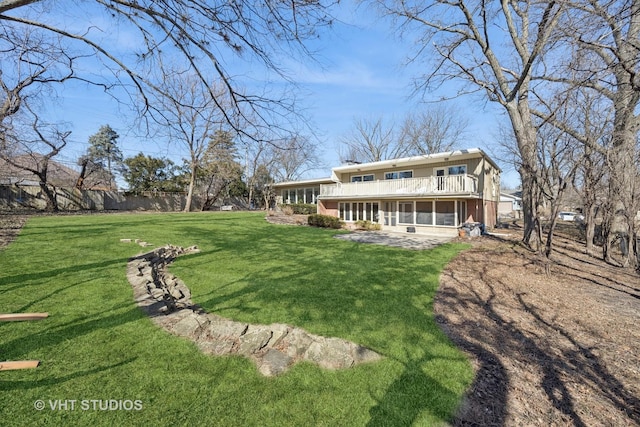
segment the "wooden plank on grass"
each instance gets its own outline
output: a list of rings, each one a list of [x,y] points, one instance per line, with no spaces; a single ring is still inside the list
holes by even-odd
[[[41,363],[37,360],[29,360],[27,361],[12,361],[0,362],[0,371],[12,370],[25,369],[35,368]]]
[[[0,321],[19,321],[38,320],[43,319],[48,317],[48,313],[10,313],[6,314],[0,314]]]

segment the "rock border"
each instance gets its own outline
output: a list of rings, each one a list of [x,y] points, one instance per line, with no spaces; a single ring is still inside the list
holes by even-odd
[[[154,323],[171,333],[194,341],[201,351],[210,355],[241,355],[255,362],[260,373],[266,376],[274,376],[282,373],[299,361],[310,361],[326,369],[340,369],[349,368],[361,363],[378,361],[383,357],[374,351],[344,339],[314,335],[296,327],[284,324],[258,325],[230,320],[205,311],[192,302],[189,288],[178,278],[167,271],[167,266],[178,256],[200,252],[196,246],[185,248],[167,245],[143,254],[130,258],[127,267],[127,278],[133,289],[135,301]],[[124,242],[130,239],[120,239]]]

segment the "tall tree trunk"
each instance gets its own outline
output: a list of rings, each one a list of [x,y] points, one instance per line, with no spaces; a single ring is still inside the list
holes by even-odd
[[[522,208],[524,224],[523,241],[528,247],[541,251],[541,232],[538,214],[539,194],[537,175],[537,139],[536,130],[532,122],[530,109],[526,97],[512,101],[505,106],[511,120],[512,127],[516,138],[521,163],[518,170],[521,178],[522,188]]]
[[[197,169],[197,168],[193,161],[190,169],[191,173],[190,174],[190,179],[188,189],[187,197],[184,209],[184,212],[189,212],[191,209],[192,199],[194,191],[195,185],[195,181]]]

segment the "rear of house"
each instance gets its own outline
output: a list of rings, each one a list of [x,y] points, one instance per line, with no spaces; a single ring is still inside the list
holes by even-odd
[[[381,224],[383,230],[454,234],[462,224],[472,222],[482,223],[489,227],[495,227],[500,196],[500,169],[481,149],[469,149],[450,152],[396,159],[370,163],[345,165],[333,168],[331,178],[276,184],[280,202],[294,201],[317,204],[317,213],[338,217],[345,222],[368,221]]]

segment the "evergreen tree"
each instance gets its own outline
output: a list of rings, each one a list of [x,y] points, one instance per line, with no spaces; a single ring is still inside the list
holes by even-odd
[[[106,171],[110,179],[110,187],[115,187],[115,176],[114,171],[121,172],[123,169],[123,164],[124,160],[123,155],[117,144],[119,136],[109,125],[103,125],[96,134],[89,137],[89,147],[86,154],[81,161],[86,161]]]

